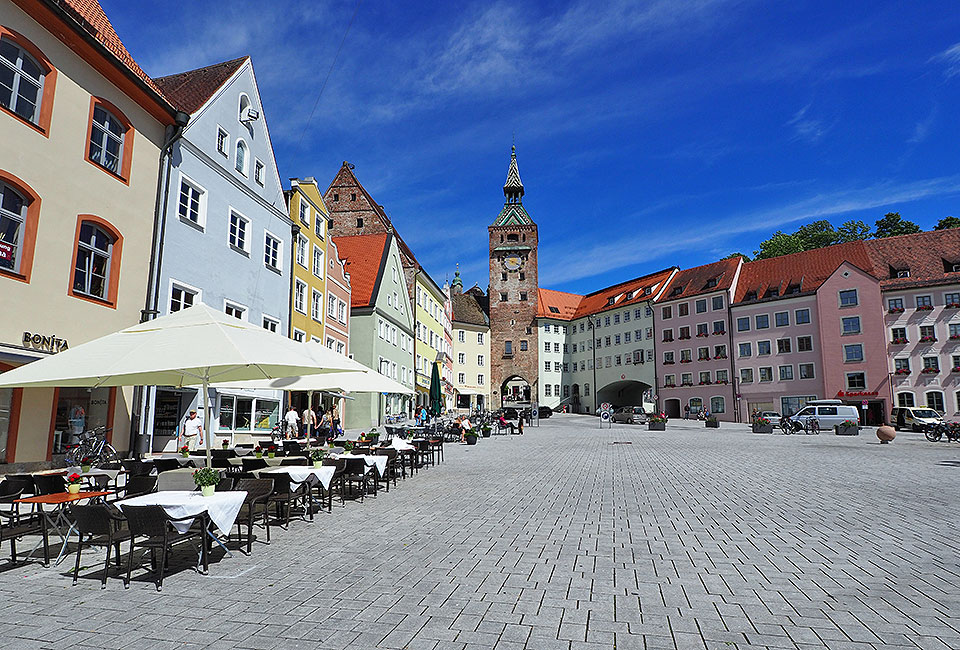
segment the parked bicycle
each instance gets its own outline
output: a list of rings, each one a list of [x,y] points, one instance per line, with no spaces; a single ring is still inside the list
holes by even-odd
[[[932,425],[923,425],[925,437],[932,442],[937,442],[946,437],[947,441],[951,442],[955,441],[960,442],[960,423],[940,422]]]
[[[95,467],[108,463],[119,461],[119,455],[117,451],[106,439],[106,433],[113,429],[101,426],[80,433],[78,444],[69,446],[65,455],[66,466],[88,465]]]
[[[784,435],[788,435],[802,432],[807,435],[819,435],[820,429],[819,420],[814,417],[807,418],[801,422],[786,417],[782,417],[779,422],[779,428]]]

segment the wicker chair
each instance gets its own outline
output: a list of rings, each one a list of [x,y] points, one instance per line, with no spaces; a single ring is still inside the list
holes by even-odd
[[[154,476],[139,476],[135,475],[128,478],[123,488],[124,498],[129,498],[154,492],[157,487],[158,477]]]
[[[285,458],[281,461],[280,466],[309,466],[309,462],[307,458],[300,456]]]
[[[247,523],[247,555],[252,552],[253,534],[252,530],[254,521],[257,517],[262,515],[263,524],[266,530],[266,542],[270,542],[269,499],[274,490],[274,480],[270,479],[242,478],[236,482],[235,490],[247,492],[237,520],[238,533],[241,533],[241,523]]]
[[[120,543],[130,539],[130,531],[121,528],[122,517],[117,514],[115,507],[99,504],[82,505],[72,504],[70,508],[71,514],[76,524],[79,538],[77,546],[76,562],[73,579],[73,585],[77,584],[81,563],[82,550],[84,546],[102,546],[106,548],[106,556],[101,584],[101,588],[106,588],[112,549],[116,550],[116,563],[119,570],[121,566],[120,557],[121,556]]]
[[[207,546],[203,530],[182,535],[177,532],[171,523],[179,520],[170,518],[161,506],[154,505],[138,506],[120,505],[121,509],[128,522],[131,546],[129,555],[125,587],[129,587],[132,572],[134,549],[139,548],[150,548],[152,569],[157,576],[157,591],[161,591],[168,553],[174,542],[184,541],[190,535],[200,539],[200,554],[205,572],[208,568]],[[160,550],[160,561],[157,562],[156,552]],[[187,517],[182,520],[195,518]]]
[[[13,502],[22,496],[20,492],[14,492],[0,497],[0,505],[10,504],[11,509],[0,508],[0,546],[6,541],[10,541],[11,551],[11,561],[14,566],[17,562],[17,551],[16,547],[17,539],[27,535],[41,534],[44,555],[43,565],[48,566],[50,561],[49,542],[46,523],[42,514],[38,510],[27,514],[20,514],[19,505]]]
[[[343,477],[346,467],[346,460],[342,458],[336,459],[328,458],[323,460],[322,464],[325,466],[331,466],[335,467],[333,476],[330,483],[330,488],[327,492],[328,502],[328,511],[332,511],[332,493],[335,486],[337,487],[340,494],[341,504],[345,503],[344,494],[344,489],[345,485]]]
[[[66,489],[66,484],[65,479],[62,475],[52,474],[38,474],[33,476],[36,495],[49,495],[63,493]]]
[[[359,490],[361,502],[363,501],[367,491],[369,474],[367,470],[366,461],[362,458],[348,457],[344,457],[345,465],[344,471],[341,477],[341,486],[344,488],[350,485],[352,493],[352,486],[355,484]]]
[[[272,474],[273,484],[273,490],[267,502],[276,506],[278,519],[284,519],[283,528],[288,530],[292,508],[298,503],[304,506],[304,510],[306,510],[305,498],[306,490],[305,484],[301,484],[299,488],[293,489],[290,475],[283,473]]]
[[[181,467],[180,461],[175,458],[156,458],[153,462],[153,464],[159,474],[160,473],[171,470],[180,469]]]
[[[395,487],[397,478],[397,468],[398,450],[389,448],[383,448],[375,450],[375,455],[388,457],[385,470],[378,480],[383,481],[388,493],[390,488],[390,481],[392,480]]]
[[[256,458],[242,457],[241,459],[242,467],[244,472],[250,472],[268,467],[269,465],[266,459],[260,458]]]

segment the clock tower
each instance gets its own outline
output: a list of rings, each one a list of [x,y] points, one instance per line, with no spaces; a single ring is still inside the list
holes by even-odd
[[[497,219],[488,227],[489,241],[489,304],[491,347],[491,407],[496,408],[503,405],[525,405],[536,399],[539,365],[537,319],[538,308],[537,227],[522,205],[524,190],[519,173],[514,146],[504,187],[505,203]]]

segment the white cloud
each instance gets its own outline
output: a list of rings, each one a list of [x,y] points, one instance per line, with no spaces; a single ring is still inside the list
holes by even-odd
[[[943,63],[945,67],[944,73],[948,78],[960,75],[960,43],[956,43],[937,55],[931,58],[931,62],[935,61]]]
[[[924,119],[917,122],[914,127],[911,137],[907,141],[908,144],[918,144],[926,140],[929,136],[938,114],[938,106],[935,105]]]
[[[807,104],[795,113],[793,117],[785,125],[792,126],[794,130],[795,138],[803,140],[812,143],[819,141],[827,132],[831,127],[827,125],[820,119],[809,117],[808,114],[811,104]]]

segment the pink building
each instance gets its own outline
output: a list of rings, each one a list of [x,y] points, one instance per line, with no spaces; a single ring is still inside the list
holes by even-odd
[[[741,266],[741,258],[737,257],[677,272],[661,294],[654,309],[657,368],[658,404],[670,418],[683,417],[688,411],[692,416],[704,408],[722,420],[732,421],[737,418],[731,375],[733,368],[731,358],[731,334],[728,321],[728,311]]]

